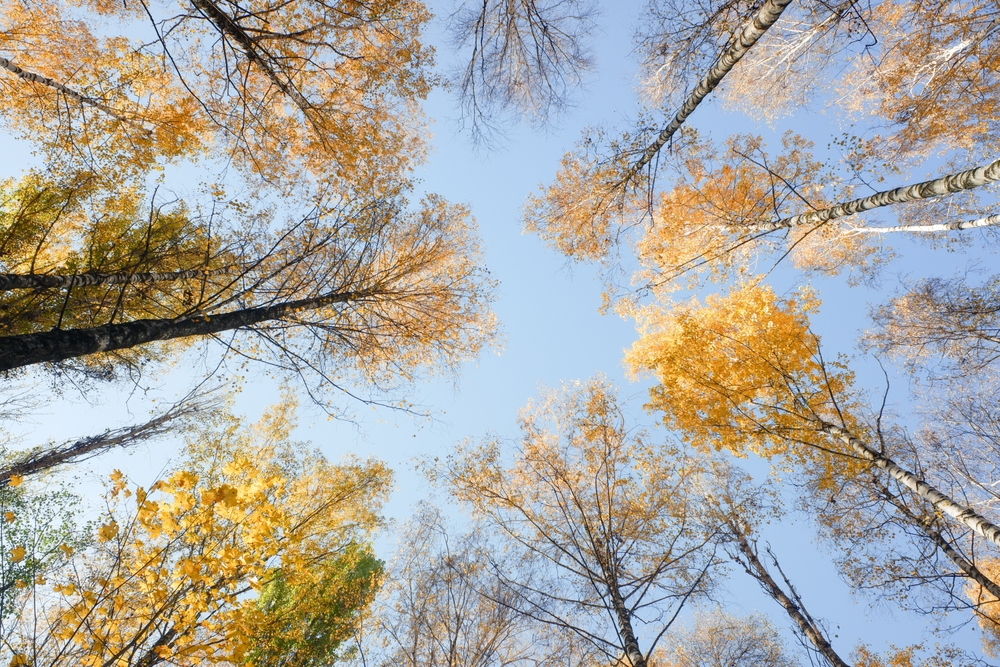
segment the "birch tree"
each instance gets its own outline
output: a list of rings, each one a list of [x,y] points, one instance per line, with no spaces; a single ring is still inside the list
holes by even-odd
[[[901,361],[912,372],[925,370],[937,377],[959,377],[984,370],[994,362],[1000,352],[1000,319],[1000,276],[990,276],[976,287],[970,284],[971,275],[948,278],[932,277],[905,286],[904,290],[872,311],[873,327],[862,339],[866,347]]]
[[[780,300],[765,286],[744,285],[724,297],[709,298],[704,308],[693,304],[666,312],[650,307],[640,317],[644,324],[643,337],[628,354],[627,363],[636,372],[643,370],[655,373],[660,384],[652,389],[650,407],[663,413],[664,422],[697,448],[727,450],[741,456],[753,453],[768,457],[782,457],[791,465],[808,463],[837,469],[838,474],[857,474],[866,469],[877,469],[956,522],[1000,547],[1000,527],[969,505],[942,492],[880,451],[858,417],[861,407],[852,389],[853,377],[844,364],[823,361],[817,338],[808,331],[807,314],[817,303],[809,293]]]
[[[593,64],[588,42],[596,26],[596,10],[592,2],[584,0],[491,0],[486,2],[463,2],[448,17],[449,32],[455,49],[464,64],[450,75],[451,82],[458,93],[462,124],[471,134],[474,140],[488,143],[496,139],[507,114],[524,117],[538,124],[546,124],[567,106]]]
[[[558,641],[552,632],[532,621],[514,592],[505,586],[493,570],[493,564],[502,557],[481,526],[461,533],[450,527],[438,508],[422,504],[399,534],[399,548],[388,566],[387,580],[362,637],[360,662],[366,665],[443,666],[495,667],[540,665],[555,662],[568,666],[588,664],[591,657],[583,646]]]
[[[643,434],[627,429],[611,386],[598,379],[545,396],[521,414],[522,439],[510,449],[495,441],[463,446],[435,474],[487,526],[496,531],[508,549],[538,563],[544,576],[525,580],[517,572],[498,568],[498,575],[527,615],[563,633],[574,633],[610,661],[644,667],[685,603],[707,590],[715,558],[709,546],[712,536],[703,531],[685,502],[694,470],[681,453],[667,446],[649,444]],[[645,626],[648,640],[639,634],[639,622]]]
[[[229,358],[263,363],[307,380],[312,391],[335,387],[350,376],[387,387],[409,380],[419,369],[445,369],[474,353],[491,335],[495,324],[488,308],[492,285],[479,267],[477,240],[467,211],[432,196],[415,212],[407,212],[402,197],[351,206],[320,200],[299,218],[275,225],[267,211],[239,215],[227,226],[217,219],[220,235],[195,237],[216,264],[236,265],[239,270],[200,275],[181,291],[171,280],[155,290],[146,282],[71,288],[61,295],[53,289],[28,291],[47,301],[31,307],[41,321],[0,337],[3,370],[101,355],[84,363],[114,369],[119,360],[152,363],[171,356],[170,348],[148,346],[163,341],[220,340]],[[69,312],[66,294],[92,295],[103,310]],[[191,261],[205,262],[194,245]]]

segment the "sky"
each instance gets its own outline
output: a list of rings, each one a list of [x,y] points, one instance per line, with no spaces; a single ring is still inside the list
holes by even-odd
[[[638,423],[652,425],[655,419],[641,411],[649,381],[632,382],[622,371],[622,353],[637,338],[632,323],[612,314],[600,315],[601,284],[593,267],[573,265],[522,229],[521,209],[528,194],[553,177],[563,154],[573,146],[583,128],[595,123],[626,123],[635,116],[636,105],[632,35],[641,16],[642,2],[617,2],[601,16],[594,49],[597,65],[573,105],[552,127],[511,126],[501,147],[490,150],[475,147],[450,119],[456,115],[455,100],[447,91],[433,91],[426,105],[433,135],[430,157],[417,173],[422,191],[441,193],[451,202],[468,204],[479,225],[487,267],[500,286],[494,308],[504,335],[478,359],[463,366],[458,375],[421,380],[409,397],[432,412],[434,418],[422,421],[392,410],[359,408],[356,423],[331,420],[312,406],[302,405],[297,438],[311,441],[334,461],[346,455],[379,457],[396,470],[396,490],[385,512],[398,524],[409,516],[415,503],[430,498],[442,502],[415,468],[415,462],[446,456],[456,442],[493,435],[515,439],[517,411],[543,387],[603,374],[619,385]],[[846,656],[859,640],[878,648],[922,641],[934,620],[887,609],[850,596],[806,520],[797,519],[767,527],[760,543],[769,542],[812,613],[827,620],[836,649]],[[22,426],[20,437],[25,444],[76,437],[136,420],[186,388],[194,372],[181,363],[145,392],[108,391],[88,402],[71,395],[50,404]],[[814,280],[824,302],[813,322],[828,354],[855,353],[856,334],[867,326],[867,303],[880,300],[885,292],[846,285],[842,279]],[[710,102],[697,110],[689,123],[719,139],[737,131],[755,131],[774,138],[788,125],[810,133],[821,143],[840,130],[835,119],[813,111],[777,121],[780,127],[770,128],[740,114],[727,112]],[[175,443],[165,442],[141,447],[130,455],[107,456],[72,471],[86,493],[95,489],[97,479],[120,466],[139,483],[159,475],[177,451]],[[977,258],[965,252],[943,253],[905,242],[898,247],[905,259],[891,266],[884,283],[890,288],[898,275],[915,277],[928,267],[945,276]],[[728,592],[721,595],[738,612],[763,611],[783,628],[787,621],[777,604],[763,596],[746,576],[734,571]],[[280,395],[278,385],[252,374],[236,401],[237,410],[254,419]],[[13,174],[30,159],[25,148],[4,141],[3,175]],[[884,382],[877,362],[858,356],[859,381],[879,392]],[[771,278],[779,293],[803,281],[791,272],[780,268]],[[905,383],[892,368],[893,398],[903,409],[909,404]],[[967,648],[978,649],[978,629],[957,629],[954,639]],[[379,547],[387,555],[394,542],[391,530],[380,538]],[[444,44],[439,20],[431,27],[430,41]],[[452,56],[441,46],[438,60],[446,67]],[[747,462],[756,474],[766,474],[765,464]],[[435,13],[445,14],[447,2],[432,4]],[[979,261],[996,262],[986,254]]]

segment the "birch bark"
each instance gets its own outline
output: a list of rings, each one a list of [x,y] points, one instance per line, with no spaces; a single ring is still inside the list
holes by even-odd
[[[1000,158],[989,164],[965,171],[935,179],[877,193],[868,197],[857,199],[831,207],[751,226],[755,230],[765,232],[787,229],[803,225],[816,225],[877,208],[906,202],[933,198],[979,187],[1000,180]]]
[[[923,233],[954,231],[1000,225],[1000,214],[994,214],[973,220],[927,225],[903,225],[887,227],[861,227],[852,229],[851,233],[894,233],[898,232]]]
[[[920,528],[924,533],[945,555],[955,565],[970,579],[981,586],[1000,600],[1000,586],[989,578],[973,563],[967,559],[953,547],[949,541],[925,519],[917,516],[904,505],[885,485],[879,484],[878,489],[879,493],[914,525]]]
[[[817,419],[820,430],[837,438],[846,444],[860,457],[873,463],[934,507],[954,518],[984,538],[1000,547],[1000,527],[989,521],[969,507],[958,503],[882,454],[873,449],[846,430],[831,423]]]
[[[175,281],[229,273],[233,271],[233,266],[220,269],[204,270],[199,269],[169,272],[121,273],[110,274],[104,273],[90,273],[63,275],[35,274],[0,274],[0,290],[59,288],[67,288],[81,286],[90,286]]]
[[[81,103],[97,109],[116,119],[138,128],[148,133],[150,131],[134,121],[122,115],[113,109],[90,97],[84,95],[47,77],[23,69],[7,58],[0,56],[0,66],[13,74],[26,81],[43,85],[51,88]]]
[[[661,131],[656,140],[646,148],[639,159],[629,170],[629,178],[645,167],[677,131],[700,104],[721,82],[724,78],[778,19],[786,8],[790,5],[792,0],[767,0],[752,21],[745,26],[737,39],[727,50],[722,53],[717,62],[691,93],[669,125]]]

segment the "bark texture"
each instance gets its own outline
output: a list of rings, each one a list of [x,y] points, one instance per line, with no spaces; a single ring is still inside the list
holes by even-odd
[[[839,439],[846,444],[860,457],[873,463],[934,507],[951,516],[986,539],[1000,547],[1000,527],[989,521],[969,507],[955,501],[879,452],[873,449],[844,429],[828,422],[819,421],[821,430]]]
[[[639,159],[630,170],[630,174],[634,175],[646,166],[677,131],[700,104],[721,82],[724,78],[778,19],[786,8],[791,4],[792,0],[767,0],[752,21],[745,27],[736,40],[721,56],[718,61],[691,93],[669,125],[661,131],[656,140],[646,148]]]
[[[857,199],[831,207],[752,226],[759,231],[774,231],[804,225],[819,225],[826,222],[877,208],[905,202],[933,198],[982,186],[1000,180],[1000,158],[990,164],[936,179],[877,193],[868,197]]]
[[[197,315],[174,319],[148,319],[84,329],[58,330],[0,338],[0,372],[39,363],[60,361],[85,355],[124,349],[147,343],[193,336],[203,336],[247,327],[267,321],[279,320],[299,312],[314,310],[335,304],[362,300],[379,295],[377,289],[364,291],[336,293],[305,299],[211,315]]]
[[[967,559],[953,547],[949,541],[934,527],[928,519],[916,515],[897,497],[884,485],[878,484],[878,492],[914,525],[920,528],[925,534],[963,574],[996,597],[1000,600],[1000,586],[989,578],[973,563]]]
[[[90,273],[66,275],[31,274],[0,274],[0,290],[58,288],[67,288],[81,286],[89,286],[154,282],[165,282],[197,278],[205,276],[222,274],[232,272],[231,267],[217,270],[191,270],[155,273],[119,273],[115,274],[99,273]]]

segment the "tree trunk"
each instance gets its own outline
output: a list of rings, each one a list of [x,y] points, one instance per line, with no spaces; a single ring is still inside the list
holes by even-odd
[[[628,179],[646,166],[677,131],[696,108],[720,83],[736,64],[778,19],[792,0],[767,0],[752,21],[746,25],[737,39],[719,58],[717,62],[689,96],[668,126],[662,130],[655,141],[645,149],[638,161],[630,168]]]
[[[248,327],[266,321],[278,320],[298,312],[314,310],[335,304],[361,300],[379,295],[379,289],[373,288],[368,290],[329,294],[317,297],[211,315],[202,315],[173,319],[148,319],[83,329],[59,330],[0,338],[0,372],[39,363],[54,362],[86,355],[129,348],[146,343],[195,336],[203,336]]]
[[[611,583],[609,587],[613,606],[618,622],[619,633],[623,643],[623,647],[631,667],[647,667],[646,660],[639,648],[638,642],[631,623],[631,614],[626,608],[618,587],[615,583]]]
[[[101,434],[81,439],[66,445],[38,451],[30,451],[11,464],[0,470],[0,487],[5,486],[13,475],[24,477],[46,471],[57,466],[88,459],[110,449],[130,447],[172,430],[177,421],[191,416],[209,408],[210,403],[204,400],[187,398],[162,414],[140,425],[107,431]]]
[[[744,568],[748,574],[758,581],[768,595],[780,604],[805,636],[833,667],[851,667],[836,652],[824,635],[801,605],[787,595],[773,578],[758,558],[756,550],[750,543],[740,526],[730,519],[728,526],[736,544],[746,561]]]
[[[1000,527],[984,518],[972,509],[956,502],[893,461],[870,447],[844,429],[831,423],[816,419],[822,431],[840,439],[862,458],[873,463],[887,472],[898,481],[934,507],[953,517],[986,539],[1000,547]]]
[[[928,225],[904,225],[889,227],[866,227],[852,228],[851,233],[883,233],[906,232],[926,233],[952,231],[1000,225],[1000,213],[972,220]]]
[[[839,218],[845,217],[873,209],[900,203],[938,197],[944,195],[975,188],[1000,180],[1000,158],[990,164],[936,179],[877,193],[868,197],[854,200],[831,207],[778,220],[751,226],[752,229],[760,231],[774,231],[804,225],[818,225]]]
[[[197,9],[224,35],[236,41],[246,56],[283,94],[287,95],[308,118],[312,105],[295,87],[293,81],[282,81],[269,60],[270,58],[262,55],[254,41],[233,18],[219,8],[213,0],[191,0],[192,5]]]
[[[121,115],[113,109],[90,97],[84,95],[72,89],[49,78],[23,69],[7,58],[0,57],[0,66],[24,80],[49,87],[83,104],[96,108],[118,120],[134,126],[148,133],[151,131],[134,121]]]
[[[884,498],[914,525],[920,528],[931,541],[970,579],[981,586],[1000,601],[1000,586],[989,578],[973,563],[960,554],[942,534],[932,526],[928,520],[917,516],[906,507],[885,485],[878,483],[878,490]]]
[[[167,282],[229,273],[233,271],[233,266],[220,269],[206,270],[199,269],[156,273],[89,273],[65,275],[33,274],[0,274],[0,290],[57,288],[154,282]]]

